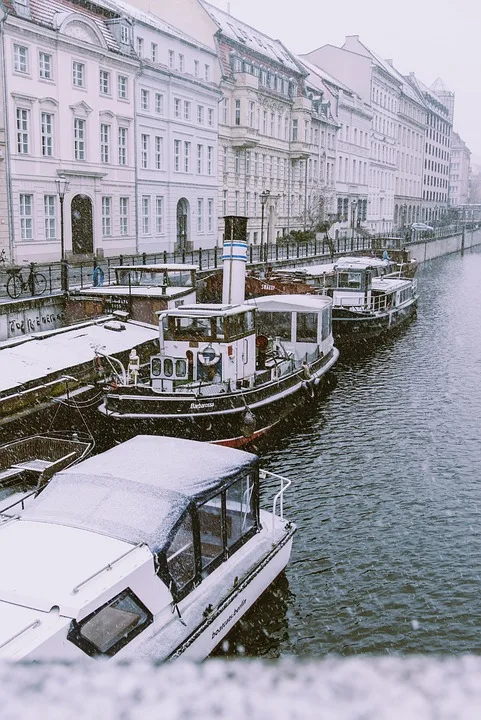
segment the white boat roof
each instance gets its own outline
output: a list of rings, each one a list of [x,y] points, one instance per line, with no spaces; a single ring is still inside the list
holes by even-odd
[[[134,271],[161,272],[166,270],[169,271],[194,271],[199,269],[199,265],[175,264],[168,264],[164,264],[134,265],[122,265],[112,266],[114,270]]]
[[[261,296],[248,301],[248,303],[255,306],[261,311],[280,312],[284,311],[291,312],[295,311],[300,312],[319,312],[332,305],[332,299],[324,295],[307,295],[297,294],[289,295],[278,294],[280,295]]]
[[[0,348],[0,392],[14,389],[32,381],[45,379],[50,375],[69,371],[76,366],[93,360],[96,347],[110,355],[128,350],[139,345],[158,338],[158,327],[132,321],[122,321],[125,330],[117,331],[107,328],[118,327],[119,323],[114,317],[104,317],[99,320],[47,332],[37,333],[21,338],[15,345],[11,341]]]
[[[362,269],[367,269],[371,267],[389,267],[393,261],[381,259],[382,258],[363,256],[346,256],[338,259],[334,265],[334,269],[348,267],[358,267]]]
[[[190,304],[183,305],[171,310],[165,311],[160,311],[156,314],[169,315],[174,315],[177,317],[203,317],[226,316],[235,315],[244,312],[251,311],[252,307],[247,302],[241,305],[217,304],[208,304],[204,303]]]
[[[94,295],[99,296],[111,296],[128,297],[135,296],[142,297],[171,298],[188,294],[195,292],[194,286],[170,286],[148,285],[146,284],[138,286],[120,285],[119,284],[95,287],[81,290],[79,294],[90,296]]]
[[[411,280],[403,278],[390,278],[383,276],[385,277],[373,278],[372,281],[372,289],[377,290],[381,290],[384,292],[390,292],[401,289],[408,286],[412,284]]]
[[[220,490],[242,471],[250,469],[258,463],[257,456],[240,450],[189,440],[158,436],[139,436],[55,475],[46,488],[22,516],[30,520],[64,525],[107,535],[132,544],[147,543],[154,554],[162,549],[190,503],[210,496],[213,490]]]
[[[334,270],[334,263],[326,263],[324,264],[313,265],[303,266],[297,266],[294,268],[290,268],[285,270],[281,268],[280,272],[299,273],[299,272],[314,276],[318,276],[326,274],[332,274]]]

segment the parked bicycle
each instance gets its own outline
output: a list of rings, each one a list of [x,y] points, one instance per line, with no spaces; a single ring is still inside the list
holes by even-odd
[[[14,299],[18,298],[24,291],[30,291],[31,295],[40,295],[44,293],[47,287],[47,280],[46,276],[39,272],[35,272],[35,263],[29,263],[29,274],[25,280],[22,271],[22,267],[10,267],[5,270],[10,276],[7,281],[6,287],[8,295]]]

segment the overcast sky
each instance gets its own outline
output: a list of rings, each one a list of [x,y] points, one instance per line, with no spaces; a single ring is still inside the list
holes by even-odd
[[[305,53],[325,44],[342,45],[345,35],[358,34],[362,42],[383,58],[392,58],[397,69],[404,74],[414,71],[425,84],[431,85],[438,76],[456,95],[454,127],[481,163],[481,0],[401,0],[395,4],[383,0],[345,0],[341,2],[322,0],[232,0],[209,0],[215,5],[226,11],[229,4],[231,14],[272,37],[280,39],[295,53]]]

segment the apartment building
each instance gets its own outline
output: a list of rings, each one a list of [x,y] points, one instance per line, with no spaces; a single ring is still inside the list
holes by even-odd
[[[457,207],[466,205],[469,201],[471,162],[471,153],[469,149],[458,133],[452,132],[451,153],[449,187],[449,207]]]

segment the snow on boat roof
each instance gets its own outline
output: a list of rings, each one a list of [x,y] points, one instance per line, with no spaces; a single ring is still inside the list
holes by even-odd
[[[54,373],[61,372],[94,359],[95,347],[110,355],[127,350],[138,345],[158,338],[158,331],[156,327],[130,321],[121,323],[126,327],[122,332],[116,332],[108,329],[109,323],[115,320],[111,317],[104,317],[101,321],[82,324],[46,333],[33,334],[21,340],[18,344],[0,348],[0,392],[21,386],[26,383],[41,379]]]
[[[113,270],[126,271],[143,271],[152,272],[168,270],[177,271],[184,271],[199,270],[199,265],[175,264],[170,264],[165,264],[134,265],[121,265],[113,266]]]
[[[257,456],[240,450],[189,440],[158,436],[138,436],[126,442],[54,476],[45,490],[23,515],[25,519],[64,525],[92,531],[135,544],[145,541],[154,553],[162,549],[185,511],[192,501],[202,501],[229,484],[242,471],[248,471],[259,463]]]
[[[195,288],[191,285],[187,286],[164,286],[152,284],[153,285],[136,285],[132,286],[115,284],[110,286],[103,286],[80,290],[80,294],[89,296],[93,295],[102,296],[107,296],[111,295],[120,296],[131,296],[168,298],[177,296],[190,295],[195,292]]]
[[[173,315],[177,317],[186,317],[225,316],[238,314],[244,312],[251,311],[252,307],[247,302],[241,305],[217,304],[208,304],[204,303],[192,304],[186,304],[171,310],[165,311],[160,311],[156,314],[169,315]]]
[[[403,288],[408,286],[412,284],[412,281],[410,279],[402,278],[391,278],[384,276],[385,277],[373,278],[372,281],[372,290],[381,290],[384,292],[389,292]]]
[[[319,312],[332,305],[332,299],[324,295],[303,295],[297,294],[289,295],[278,294],[280,295],[274,295],[258,297],[246,302],[255,306],[261,311],[278,311]]]
[[[362,268],[377,267],[388,267],[393,261],[375,257],[361,256],[346,256],[338,259],[334,266],[335,269],[339,267],[341,268],[349,266],[354,266]]]

